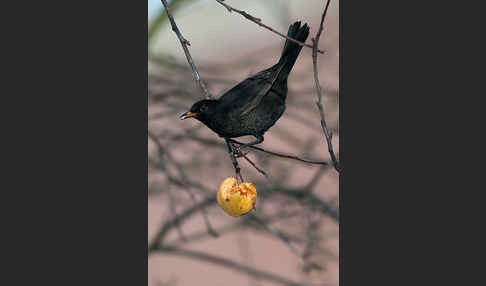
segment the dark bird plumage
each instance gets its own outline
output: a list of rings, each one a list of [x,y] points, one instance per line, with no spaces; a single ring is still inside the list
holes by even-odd
[[[287,79],[303,46],[286,39],[281,56],[277,64],[246,79],[228,91],[217,100],[202,100],[195,103],[188,112],[180,116],[182,120],[193,116],[220,136],[226,139],[249,135],[254,136],[257,140],[244,145],[252,145],[261,143],[265,132],[275,124],[285,111],[285,103],[287,95]],[[288,36],[301,42],[305,42],[309,34],[309,28],[306,23],[302,27],[299,21],[289,26]]]

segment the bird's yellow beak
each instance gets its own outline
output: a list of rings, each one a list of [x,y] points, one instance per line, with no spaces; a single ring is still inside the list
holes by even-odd
[[[185,113],[180,116],[180,119],[183,120],[189,118],[194,117],[200,114],[196,113],[188,111],[188,112]]]

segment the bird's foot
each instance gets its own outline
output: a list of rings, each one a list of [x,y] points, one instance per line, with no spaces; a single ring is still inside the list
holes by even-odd
[[[238,158],[246,156],[249,152],[248,150],[246,153],[242,152],[242,147],[244,148],[245,146],[240,146],[233,149],[233,156],[236,158]]]

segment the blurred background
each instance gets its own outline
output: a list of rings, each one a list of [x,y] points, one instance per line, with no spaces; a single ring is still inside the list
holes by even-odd
[[[202,92],[194,79],[179,41],[172,30],[160,0],[148,0],[149,40],[148,71],[149,75],[148,114],[149,192],[148,223],[149,251],[149,285],[209,285],[213,286],[266,285],[338,285],[339,229],[339,193],[338,174],[334,168],[325,165],[304,163],[253,150],[247,156],[269,175],[267,179],[242,157],[238,160],[244,180],[254,183],[258,193],[257,210],[237,218],[227,216],[216,203],[216,194],[221,181],[235,173],[223,139],[195,120],[179,120],[179,115],[188,110],[194,102],[203,98]],[[205,84],[216,98],[250,75],[269,67],[278,61],[285,39],[228,10],[216,1],[204,0],[199,1],[173,0],[168,2],[175,20],[182,34],[190,43],[189,50]],[[295,155],[309,160],[331,162],[327,146],[320,124],[312,65],[311,49],[304,47],[289,77],[288,85],[287,110],[277,123],[265,134],[265,140],[260,146],[266,150]],[[331,1],[318,47],[326,52],[318,57],[319,80],[323,89],[323,102],[335,152],[339,158],[338,92],[339,76],[339,1]],[[287,0],[246,1],[226,0],[225,3],[261,19],[263,23],[284,34],[292,23],[298,20],[310,24],[310,35],[306,42],[312,44],[311,37],[315,37],[326,1],[312,0],[293,1]],[[239,141],[248,141],[252,139],[243,137]]]

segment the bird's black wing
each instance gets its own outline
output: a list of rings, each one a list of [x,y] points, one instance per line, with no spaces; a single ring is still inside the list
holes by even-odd
[[[277,64],[250,77],[240,83],[224,94],[219,100],[224,107],[229,107],[233,110],[238,108],[241,112],[241,116],[249,112],[259,105],[262,99],[270,90],[274,84],[280,72],[284,66],[284,64]]]
[[[297,59],[302,47],[296,43],[286,40],[281,56],[277,64],[250,77],[240,83],[226,93],[219,99],[224,109],[242,115],[246,114],[255,109],[259,104],[263,98],[267,95],[274,85],[282,83],[282,87],[276,89],[278,90],[284,88],[286,92],[286,82],[288,76]],[[298,21],[290,25],[287,35],[292,38],[304,43],[309,33],[309,27],[305,23],[301,28],[301,22]],[[286,93],[281,98],[285,101]]]

